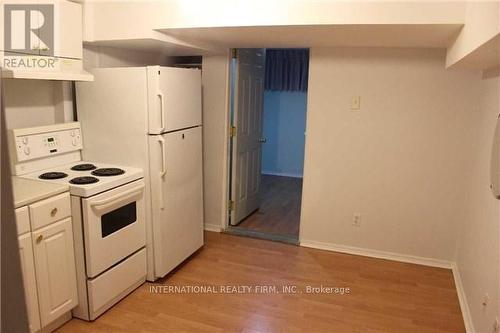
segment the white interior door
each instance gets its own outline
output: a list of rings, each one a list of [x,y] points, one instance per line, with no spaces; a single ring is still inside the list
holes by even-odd
[[[236,225],[259,207],[260,201],[261,155],[262,121],[265,66],[265,49],[237,49],[237,61],[234,108],[234,118],[233,123],[236,128],[236,135],[233,139],[232,164],[232,198],[234,205],[231,217],[231,224]]]

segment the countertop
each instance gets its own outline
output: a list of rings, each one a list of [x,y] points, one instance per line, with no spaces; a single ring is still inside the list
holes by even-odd
[[[14,199],[14,203],[15,209],[52,196],[68,191],[70,186],[66,185],[52,183],[16,177],[14,176],[12,179],[12,183]]]

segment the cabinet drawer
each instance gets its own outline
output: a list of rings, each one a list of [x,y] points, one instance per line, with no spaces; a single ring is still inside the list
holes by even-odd
[[[20,235],[30,231],[31,230],[30,225],[30,221],[28,208],[29,207],[25,206],[15,210],[15,215],[17,227],[17,234]]]
[[[35,230],[39,228],[47,225],[67,217],[71,216],[71,211],[70,198],[69,193],[64,193],[53,197],[36,203],[29,206],[31,223],[32,230]]]
[[[146,281],[146,250],[142,249],[117,265],[95,278],[87,282],[88,288],[89,305],[90,313],[90,319],[93,320],[107,309],[131,292],[131,286],[137,286]]]

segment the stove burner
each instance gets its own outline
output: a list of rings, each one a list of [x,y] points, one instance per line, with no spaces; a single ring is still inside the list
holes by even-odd
[[[60,172],[48,172],[40,175],[39,178],[42,179],[48,180],[59,179],[64,178],[68,176],[66,173]]]
[[[82,177],[77,177],[70,180],[70,182],[71,184],[82,185],[95,183],[99,181],[97,178],[89,176],[86,176]]]
[[[86,171],[93,170],[97,168],[94,164],[90,164],[86,163],[87,164],[79,164],[72,167],[71,166],[71,170],[78,171]]]
[[[114,176],[124,174],[125,172],[124,170],[117,168],[101,168],[93,171],[92,170],[92,175],[99,176]]]

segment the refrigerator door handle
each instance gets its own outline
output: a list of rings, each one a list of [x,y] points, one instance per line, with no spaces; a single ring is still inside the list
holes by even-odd
[[[158,136],[158,141],[161,147],[161,159],[162,165],[160,173],[160,185],[159,189],[160,199],[160,209],[164,209],[163,185],[163,179],[166,174],[166,157],[165,144],[165,140],[162,136]]]
[[[163,93],[159,92],[158,91],[157,95],[160,99],[160,125],[161,127],[160,132],[164,132],[165,130],[165,115],[164,117],[165,105],[164,100],[165,98]]]

